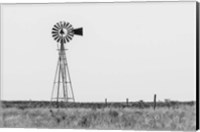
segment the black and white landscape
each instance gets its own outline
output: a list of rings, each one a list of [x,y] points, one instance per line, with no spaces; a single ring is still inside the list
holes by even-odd
[[[1,101],[1,127],[42,128],[107,129],[159,130],[196,130],[196,89],[198,85],[196,81],[198,66],[197,27],[198,23],[196,2],[180,2],[152,2],[86,3],[34,4],[1,4]],[[64,90],[59,93],[55,92],[55,100],[51,101],[53,85],[61,90],[64,85],[58,85],[54,78],[59,57],[59,49],[61,50],[62,45],[54,40],[55,37],[64,37],[69,33],[70,41],[64,44],[70,75],[75,101],[57,100],[57,96],[61,97]],[[52,29],[55,24],[61,21],[69,22],[73,27],[79,29],[73,32],[71,28],[61,30],[62,27],[55,27],[57,30]],[[81,33],[79,27],[83,28],[83,36]],[[69,90],[70,85],[65,89]],[[65,79],[64,75],[60,77]]]

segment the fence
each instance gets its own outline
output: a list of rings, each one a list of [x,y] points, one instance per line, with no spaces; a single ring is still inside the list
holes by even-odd
[[[155,111],[157,104],[156,99],[157,95],[155,94],[154,93],[153,100],[153,108]],[[141,100],[139,101],[139,105],[141,108],[146,107],[143,105],[145,105],[143,101]],[[126,98],[126,102],[125,100],[126,104],[127,107],[130,106],[129,99],[130,98]],[[105,100],[105,106],[108,106],[108,101],[106,97]]]

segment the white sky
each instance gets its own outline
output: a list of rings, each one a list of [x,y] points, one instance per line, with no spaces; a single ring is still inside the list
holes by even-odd
[[[146,100],[152,100],[154,92],[158,95],[158,100],[170,99],[175,100],[195,100],[196,96],[195,73],[196,60],[195,53],[195,37],[196,33],[195,18],[195,2],[180,2],[154,3],[120,3],[111,4],[65,4],[17,5],[3,5],[1,11],[1,18],[2,72],[2,100],[50,100],[56,66],[58,57],[57,49],[57,44],[51,36],[51,30],[54,24],[63,20],[71,23],[74,28],[84,27],[84,37],[75,36],[71,42],[65,45],[68,49],[67,54],[71,77],[76,100],[85,102],[102,101],[106,98],[110,101],[125,101],[126,97],[131,101]]]

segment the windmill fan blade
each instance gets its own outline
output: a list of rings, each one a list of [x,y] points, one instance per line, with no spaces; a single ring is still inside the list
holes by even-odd
[[[54,31],[52,31],[52,34],[58,34],[58,32]]]
[[[67,21],[66,27],[68,27],[69,23]]]
[[[83,34],[83,28],[76,28],[78,29],[73,29],[74,34],[82,36]]]
[[[72,36],[70,35],[68,35],[67,38],[71,40],[72,40]]]
[[[60,30],[61,26],[60,23],[57,23],[56,25]]]
[[[66,38],[67,42],[69,42],[69,40],[70,39]]]
[[[58,28],[57,30],[55,27],[51,29],[54,31],[57,32]]]
[[[53,34],[52,37],[54,37],[59,36],[57,34]]]
[[[58,29],[60,28],[56,25],[55,24],[53,28],[57,30]]]
[[[63,25],[65,28],[67,24],[66,23],[65,21]]]
[[[55,39],[53,40],[56,40],[57,42],[58,36],[57,36],[53,38]]]

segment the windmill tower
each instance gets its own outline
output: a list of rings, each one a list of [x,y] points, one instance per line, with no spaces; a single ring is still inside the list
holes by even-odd
[[[64,44],[72,39],[74,35],[78,35],[82,36],[83,34],[83,29],[81,28],[74,29],[70,23],[63,21],[62,21],[55,24],[52,29],[52,36],[54,39],[58,44],[58,49],[59,55],[57,64],[56,71],[54,79],[52,92],[51,97],[51,101],[56,100],[57,102],[61,101],[68,102],[75,102],[74,91],[73,93],[72,82],[70,76],[69,69],[66,56]]]

